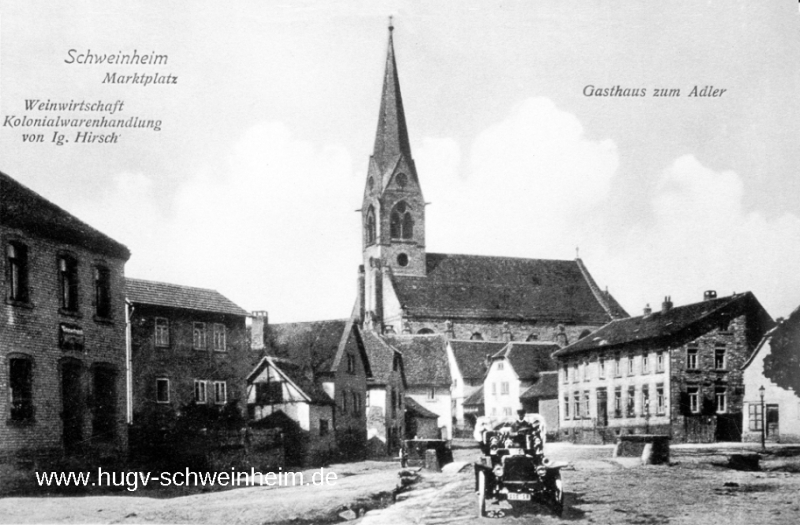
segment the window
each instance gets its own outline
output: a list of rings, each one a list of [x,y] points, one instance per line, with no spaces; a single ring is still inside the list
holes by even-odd
[[[599,371],[599,378],[604,380],[605,376],[605,359],[604,357],[600,357],[598,361]]]
[[[658,415],[662,415],[665,413],[666,405],[664,391],[664,385],[659,383],[656,387],[656,395],[657,393],[656,402],[656,412]]]
[[[204,380],[200,380],[194,379],[194,396],[195,402],[199,404],[203,404],[207,403],[207,382]]]
[[[214,384],[215,404],[225,404],[227,401],[227,387],[226,382],[222,381],[215,381]]]
[[[282,382],[278,381],[272,381],[270,382],[260,382],[255,384],[256,390],[256,404],[279,404],[284,402],[283,393]]]
[[[509,383],[507,382],[501,382],[501,395],[509,395]]]
[[[700,409],[699,387],[689,387],[687,389],[689,401],[689,408],[692,413],[699,413]]]
[[[511,416],[512,414],[512,412],[511,407],[504,407],[503,410],[503,415],[506,416]]]
[[[649,385],[643,385],[641,395],[641,413],[645,416],[649,416],[650,412]]]
[[[419,330],[418,330],[417,334],[421,335],[425,335],[432,334],[435,332],[432,329],[428,328],[423,328]]]
[[[163,378],[156,378],[156,399],[157,403],[170,403],[170,396],[169,379]]]
[[[403,187],[405,187],[408,181],[407,175],[401,172],[396,175],[395,180],[398,186]]]
[[[392,388],[391,390],[391,399],[392,417],[394,418],[396,417],[397,407],[397,394]]]
[[[499,361],[497,365],[497,370],[504,370],[504,363],[503,361]]]
[[[580,395],[577,391],[573,396],[573,410],[575,419],[579,419],[581,416],[581,404]]]
[[[218,323],[213,324],[213,343],[214,351],[221,352],[226,352],[226,328],[224,324]]]
[[[111,318],[111,302],[110,279],[110,273],[109,269],[103,266],[97,266],[94,270],[95,304],[95,309],[97,317],[104,318]]]
[[[727,410],[727,392],[725,388],[717,388],[715,391],[715,409],[717,413],[725,413]]]
[[[163,318],[155,318],[155,345],[158,347],[165,347],[169,346],[169,323],[167,319]]]
[[[351,374],[354,374],[356,369],[356,363],[355,356],[351,354],[347,353],[349,354],[346,354],[347,362],[347,372]]]
[[[762,406],[760,404],[750,403],[748,409],[749,430],[754,431],[758,431],[762,430],[763,420]]]
[[[358,394],[356,392],[352,392],[351,394],[352,398],[353,414],[354,416],[358,417],[360,411]]]
[[[402,267],[404,267],[408,266],[409,262],[409,258],[407,254],[405,253],[400,253],[397,257],[397,264]]]
[[[402,239],[409,240],[413,238],[413,232],[414,222],[411,213],[411,209],[405,201],[399,201],[394,207],[390,215],[390,235],[392,239]]]
[[[615,387],[614,404],[614,416],[618,418],[622,416],[622,394],[621,387]]]
[[[583,401],[584,399],[583,413],[586,418],[590,417],[590,394],[589,390],[584,392]]]
[[[562,366],[562,375],[564,384],[569,382],[569,368],[566,364]]]
[[[664,353],[663,351],[659,351],[656,355],[656,371],[659,372],[664,372]]]
[[[627,374],[629,375],[633,375],[634,373],[634,354],[629,354],[627,360]]]
[[[698,369],[698,348],[688,348],[686,352],[686,369]]]
[[[205,350],[207,341],[206,338],[206,328],[205,323],[201,322],[193,322],[193,348],[197,350]]]
[[[32,419],[34,414],[32,381],[33,377],[32,373],[33,363],[31,359],[27,358],[18,357],[9,359],[10,414],[10,419],[14,421],[24,421]]]
[[[724,370],[726,367],[726,349],[723,347],[715,348],[715,369],[720,370]]]
[[[535,341],[539,339],[539,335],[538,332],[531,332],[526,339],[526,341],[530,342],[531,341]]]
[[[470,340],[483,340],[483,337],[481,333],[477,332],[475,332],[470,336]]]
[[[564,399],[564,419],[570,419],[570,405],[569,396],[565,394]]]
[[[626,408],[626,417],[635,417],[635,386],[629,386],[627,391]]]
[[[376,239],[376,222],[375,217],[374,208],[371,204],[367,211],[365,232],[366,236],[365,240],[367,245],[371,245],[375,243]]]
[[[572,381],[574,382],[578,382],[579,380],[579,367],[578,363],[574,363],[572,369]]]
[[[7,247],[8,275],[9,288],[8,293],[8,298],[13,301],[26,302],[29,300],[28,293],[28,253],[27,246],[17,242],[10,242]]]
[[[94,401],[92,431],[94,438],[103,441],[108,441],[114,438],[116,433],[117,405],[116,371],[110,366],[95,366],[93,377],[93,389]]]
[[[588,360],[584,362],[583,367],[583,380],[588,382],[591,378],[590,362]]]
[[[319,422],[319,434],[320,436],[324,436],[328,435],[329,431],[329,421],[326,419],[320,419]]]
[[[62,309],[73,312],[78,309],[78,265],[76,259],[68,255],[61,255],[58,260],[59,281],[60,289],[60,305]]]
[[[496,395],[497,393],[497,383],[493,381],[491,391],[492,395]]]
[[[649,355],[645,352],[642,356],[642,374],[646,374],[650,372],[650,364]]]
[[[617,377],[621,377],[621,359],[620,355],[615,355],[614,360],[614,376]]]
[[[435,400],[436,392],[436,391],[435,387],[431,387],[428,392],[428,400],[431,401]]]

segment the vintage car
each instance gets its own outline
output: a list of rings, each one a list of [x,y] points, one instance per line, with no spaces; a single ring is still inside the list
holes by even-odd
[[[480,435],[480,447],[483,455],[475,466],[479,516],[502,517],[505,512],[499,508],[487,508],[487,503],[498,504],[505,499],[513,508],[531,503],[542,503],[549,507],[559,516],[563,513],[564,503],[564,495],[560,469],[565,465],[553,463],[543,455],[543,444],[544,427],[533,423],[525,425],[503,424],[493,429],[481,429],[475,433]]]

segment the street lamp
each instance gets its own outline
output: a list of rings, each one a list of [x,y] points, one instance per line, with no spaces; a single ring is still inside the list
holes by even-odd
[[[761,439],[762,451],[765,451],[765,436],[766,430],[765,421],[764,398],[765,389],[763,385],[759,388],[761,408],[761,427],[762,425],[761,434]]]

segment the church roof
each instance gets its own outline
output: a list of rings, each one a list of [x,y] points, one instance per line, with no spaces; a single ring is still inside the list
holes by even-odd
[[[496,353],[508,343],[497,341],[463,340],[450,340],[448,343],[453,351],[454,357],[459,370],[464,379],[482,379],[486,371],[486,358]]]
[[[373,153],[373,158],[382,172],[401,155],[405,155],[407,159],[411,158],[410,144],[406,124],[392,38],[393,27],[389,26],[389,38],[380,108],[379,119]]]
[[[129,259],[130,255],[128,248],[88,225],[61,208],[7,175],[0,171],[0,224],[6,226],[23,230],[33,235],[84,248],[93,252],[125,260]]]
[[[557,370],[557,363],[550,355],[560,347],[555,343],[541,342],[510,342],[501,350],[492,356],[492,360],[501,359],[505,359],[510,362],[519,379],[523,381],[534,379],[538,377],[540,372]]]
[[[669,341],[674,344],[682,344],[696,338],[714,328],[724,321],[728,321],[745,313],[755,313],[754,326],[760,326],[764,331],[773,324],[772,320],[751,292],[747,292],[672,308],[665,312],[657,311],[647,315],[615,320],[600,328],[591,334],[555,352],[554,357],[563,357],[593,350],[612,348],[633,343],[640,344],[661,341]]]
[[[185,286],[174,284],[130,278],[126,278],[126,296],[128,300],[134,303],[153,305],[241,316],[247,316],[249,313],[231,301],[215,290]]]
[[[451,378],[446,350],[446,338],[440,334],[434,335],[400,335],[384,336],[384,340],[402,353],[405,375],[409,387],[416,386],[440,386],[449,387],[451,383]]]
[[[572,260],[554,260],[428,253],[426,257],[427,273],[426,277],[394,276],[392,281],[399,300],[410,317],[457,318],[503,320],[545,320],[592,324],[601,324],[620,317],[627,317],[627,313],[611,295],[599,290],[580,259]]]

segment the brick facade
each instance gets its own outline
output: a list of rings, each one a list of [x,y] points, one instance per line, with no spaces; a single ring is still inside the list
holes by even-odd
[[[127,449],[127,434],[125,418],[126,390],[124,267],[127,256],[113,256],[66,241],[42,237],[25,230],[0,225],[0,242],[3,248],[0,266],[3,294],[0,306],[0,410],[3,420],[0,424],[0,454],[29,456],[42,453],[62,453],[66,449],[78,451],[100,448],[116,454],[124,454]],[[30,363],[30,400],[33,409],[28,415],[12,412],[12,367],[14,359],[24,359]],[[15,301],[10,298],[11,268],[8,249],[13,242],[27,250],[27,300]],[[74,298],[70,309],[63,309],[60,256],[68,256],[74,264]],[[97,315],[95,280],[98,268],[108,277],[109,309],[102,318]]]

